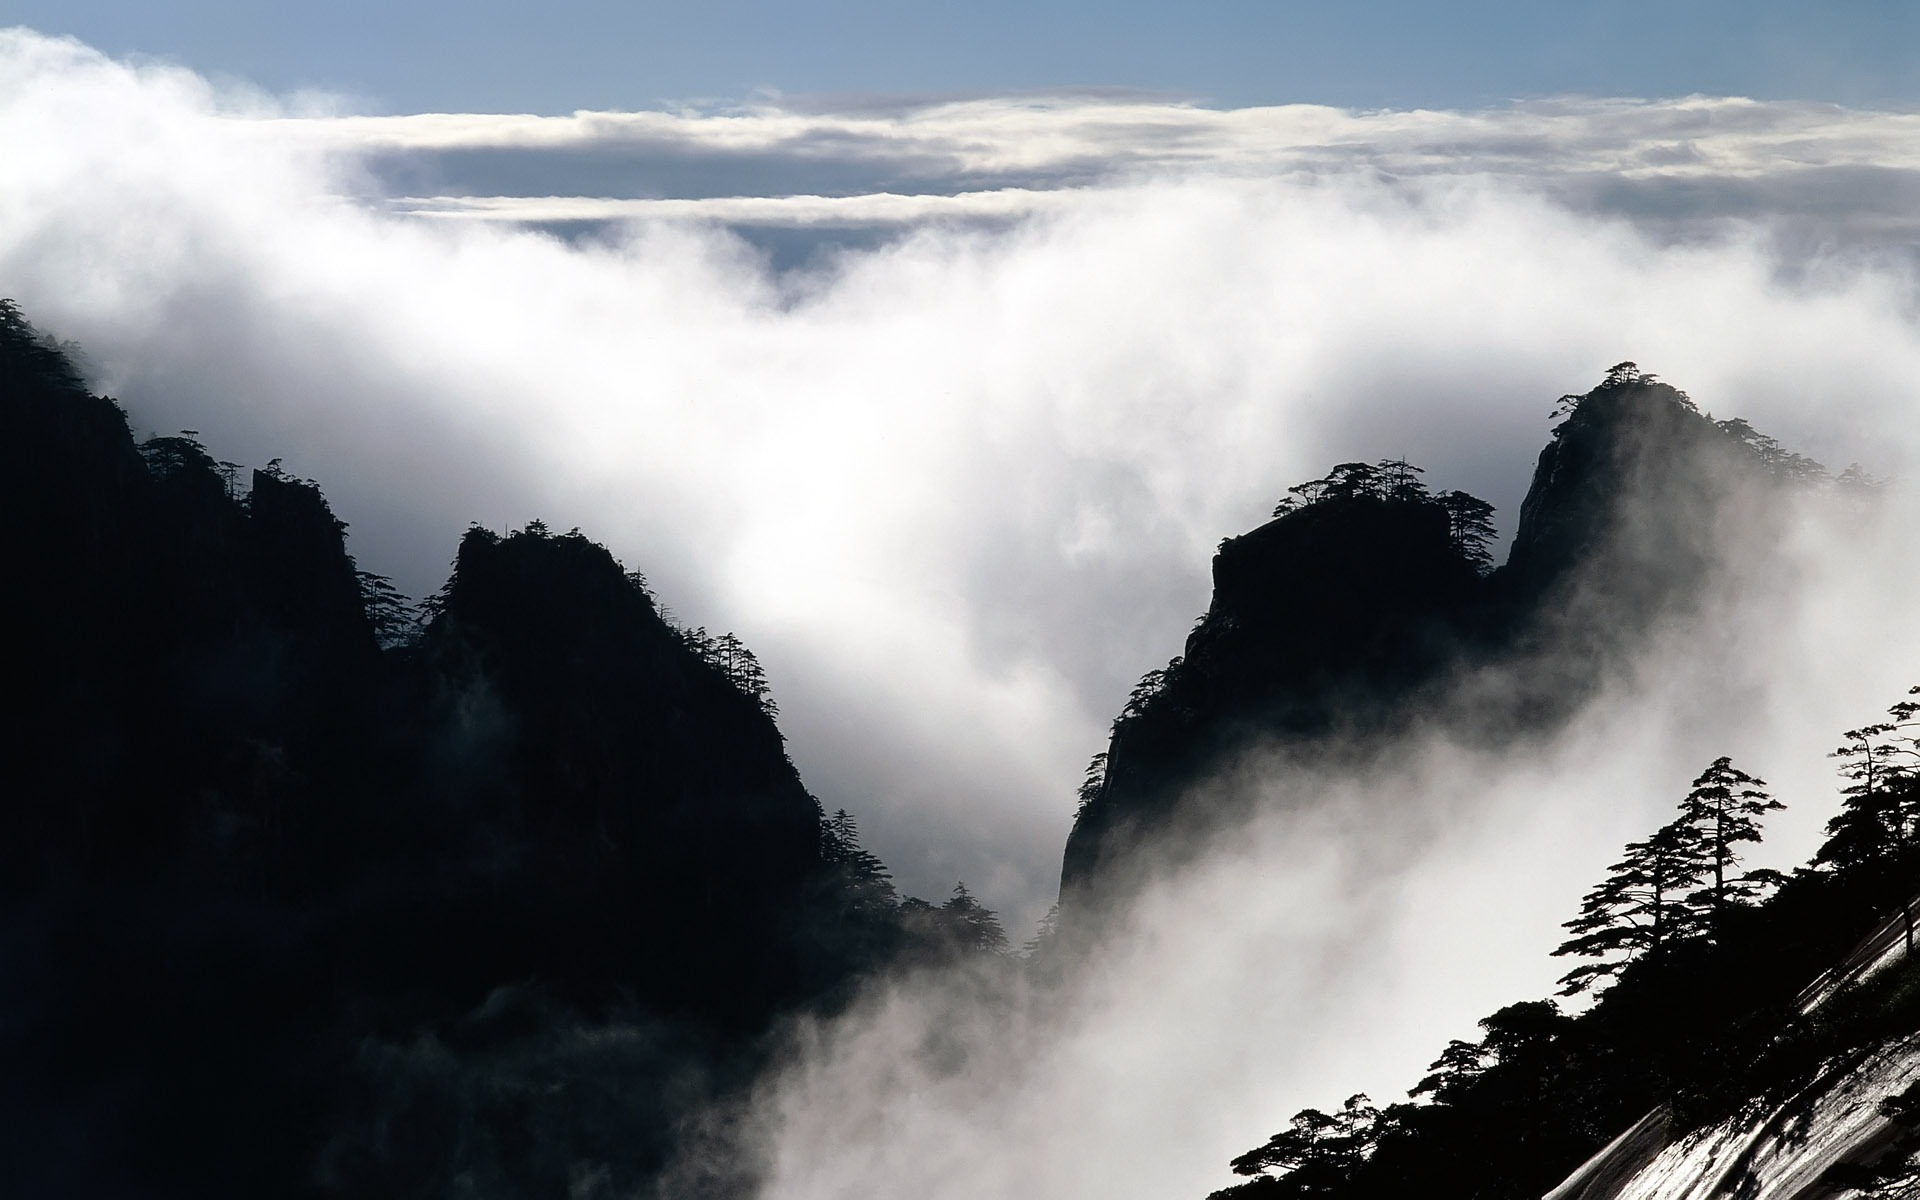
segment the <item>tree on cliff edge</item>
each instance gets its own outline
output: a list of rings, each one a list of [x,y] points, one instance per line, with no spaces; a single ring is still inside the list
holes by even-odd
[[[1449,540],[1454,550],[1483,574],[1492,569],[1493,561],[1489,546],[1496,533],[1492,518],[1495,510],[1492,504],[1463,491],[1453,490],[1438,495],[1437,499],[1448,515]]]
[[[1779,882],[1777,872],[1758,871],[1736,876],[1731,873],[1739,864],[1738,845],[1762,841],[1757,818],[1767,812],[1785,808],[1765,791],[1765,782],[1732,766],[1729,758],[1723,755],[1707,767],[1694,781],[1688,796],[1681,802],[1681,822],[1696,840],[1699,855],[1711,867],[1712,882],[1701,890],[1695,902],[1713,929],[1720,930],[1729,907],[1748,904],[1760,897],[1764,889]]]
[[[1673,942],[1696,931],[1699,917],[1686,899],[1710,869],[1698,841],[1684,821],[1675,820],[1645,840],[1628,844],[1625,858],[1609,867],[1610,875],[1583,898],[1580,914],[1563,926],[1576,935],[1551,952],[1556,956],[1572,955],[1600,960],[1580,966],[1561,978],[1561,995],[1574,995],[1646,956],[1657,956]]]

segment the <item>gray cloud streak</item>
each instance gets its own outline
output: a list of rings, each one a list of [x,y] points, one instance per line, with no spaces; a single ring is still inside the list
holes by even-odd
[[[989,97],[852,111],[763,105],[724,110],[493,117],[473,114],[298,119],[260,125],[259,134],[364,155],[375,175],[406,194],[402,212],[507,220],[607,220],[636,216],[804,224],[826,220],[906,223],[965,211],[1038,212],[1055,206],[1058,192],[1126,178],[1195,171],[1267,177],[1372,171],[1385,178],[1495,177],[1542,190],[1585,209],[1627,217],[1670,236],[1697,236],[1702,224],[1736,218],[1820,223],[1880,242],[1914,236],[1909,197],[1920,162],[1920,114],[1808,103],[1693,97],[1664,101],[1558,99],[1473,112],[1361,112],[1306,105],[1220,111],[1160,97]]]

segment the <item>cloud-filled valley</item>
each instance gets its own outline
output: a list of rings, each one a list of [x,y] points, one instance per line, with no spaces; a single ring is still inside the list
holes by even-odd
[[[1316,805],[1257,823],[1200,871],[1151,893],[1132,937],[1072,984],[1069,1010],[994,1029],[907,990],[876,995],[762,1101],[778,1197],[840,1196],[853,1169],[881,1194],[1194,1196],[1293,1106],[1406,1087],[1433,1048],[1504,998],[1551,986],[1549,950],[1583,887],[1719,753],[1752,763],[1790,804],[1768,857],[1804,859],[1830,806],[1829,743],[1915,683],[1913,409],[1920,354],[1913,288],[1914,114],[1734,100],[1538,101],[1480,113],[1212,110],[1159,98],[1105,95],[540,117],[333,115],[15,30],[0,37],[0,291],[83,350],[94,380],[146,431],[194,430],[219,457],[285,467],[324,486],[362,564],[428,595],[466,525],[577,527],[641,571],[682,622],[738,632],[765,662],[795,764],[827,809],[849,808],[906,891],[938,898],[962,878],[1021,935],[1052,901],[1079,776],[1140,673],[1165,663],[1207,604],[1215,544],[1261,523],[1289,486],[1341,461],[1400,455],[1497,505],[1509,536],[1554,404],[1626,358],[1825,463],[1894,478],[1880,521],[1784,514],[1693,625],[1676,627],[1568,731],[1529,754],[1500,757],[1435,739],[1359,778],[1275,780],[1252,760],[1222,786],[1312,790]],[[880,231],[775,263],[755,240],[764,228]],[[971,1072],[915,1074],[932,1025],[984,1056]],[[1405,799],[1389,836],[1377,809],[1383,794]],[[1260,1114],[1249,1128],[1210,1123],[1213,1110]],[[1142,1126],[1166,1137],[1118,1152]]]
[[[1914,341],[1897,236],[1871,265],[1829,264],[1804,286],[1780,283],[1763,222],[1685,246],[1462,172],[1419,184],[1356,174],[1162,173],[1073,191],[1044,213],[990,230],[923,223],[878,248],[775,276],[722,223],[642,220],[575,244],[509,228],[419,224],[365,204],[355,158],[260,134],[267,100],[221,93],[179,71],[112,64],[76,47],[13,35],[6,57],[4,118],[11,174],[0,255],[11,289],[59,335],[75,339],[144,427],[197,429],[225,455],[256,463],[275,456],[327,485],[365,563],[423,595],[465,523],[578,525],[653,577],[665,600],[692,622],[737,629],[767,657],[799,763],[818,793],[867,815],[877,846],[915,888],[961,876],[1021,914],[1039,911],[1079,771],[1134,676],[1171,654],[1204,601],[1212,542],[1257,523],[1285,487],[1341,459],[1400,453],[1428,467],[1431,480],[1488,496],[1511,522],[1552,400],[1628,356],[1823,460],[1898,475],[1902,448],[1874,429],[1903,407]]]

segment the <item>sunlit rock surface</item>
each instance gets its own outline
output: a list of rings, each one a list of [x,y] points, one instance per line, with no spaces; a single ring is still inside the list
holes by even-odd
[[[1920,1034],[1838,1057],[1808,1084],[1783,1101],[1677,1139],[1665,1109],[1649,1113],[1572,1174],[1542,1200],[1703,1200],[1728,1196],[1743,1200],[1796,1200],[1861,1195],[1856,1189],[1829,1182],[1827,1173],[1835,1166],[1869,1164],[1883,1154],[1902,1129],[1880,1110],[1882,1102],[1904,1091],[1920,1077]],[[1906,913],[1895,913],[1841,962],[1801,993],[1801,1012],[1809,1012],[1846,985],[1860,982],[1905,959],[1908,952]]]
[[[1869,1161],[1884,1148],[1898,1127],[1879,1111],[1881,1102],[1907,1088],[1920,1068],[1920,1037],[1912,1037],[1862,1055],[1849,1056],[1788,1101],[1752,1117],[1732,1121],[1671,1141],[1664,1114],[1651,1114],[1582,1167],[1544,1200],[1707,1200],[1712,1197],[1737,1197],[1741,1200],[1792,1200],[1859,1193],[1823,1182],[1824,1175],[1837,1164]]]

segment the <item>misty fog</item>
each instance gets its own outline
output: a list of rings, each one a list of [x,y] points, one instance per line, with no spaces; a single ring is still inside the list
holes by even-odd
[[[1669,629],[1564,735],[1528,754],[1495,757],[1439,739],[1410,744],[1361,778],[1301,778],[1253,758],[1225,766],[1215,786],[1294,795],[1188,872],[1150,888],[1128,928],[1055,996],[1015,998],[1018,1018],[969,1004],[949,980],[881,987],[765,1091],[754,1113],[778,1197],[873,1195],[1194,1196],[1224,1181],[1223,1163],[1304,1105],[1399,1094],[1440,1047],[1498,1004],[1551,989],[1560,924],[1626,840],[1643,834],[1714,755],[1733,754],[1791,806],[1771,823],[1766,862],[1804,860],[1835,800],[1827,750],[1916,681],[1914,491],[1907,487],[1920,350],[1904,248],[1861,225],[1833,258],[1780,239],[1781,214],[1759,211],[1675,241],[1669,228],[1567,200],[1585,176],[1390,178],[1369,168],[1263,173],[1114,163],[1027,215],[989,226],[917,219],[880,242],[779,273],[738,233],[707,217],[619,222],[571,241],[504,223],[431,220],[391,211],[363,151],[255,126],[285,106],[168,68],[110,62],[78,47],[11,33],[0,38],[0,290],[83,350],[95,378],[145,431],[195,430],[220,457],[286,466],[323,484],[363,565],[427,595],[466,524],[577,526],[639,570],[683,621],[740,633],[766,663],[795,764],[829,810],[848,807],[907,892],[939,898],[960,878],[1007,917],[1016,942],[1051,901],[1079,775],[1138,674],[1167,660],[1207,601],[1214,544],[1261,522],[1288,486],[1342,460],[1404,455],[1436,485],[1486,496],[1509,534],[1554,401],[1626,358],[1838,470],[1853,460],[1896,481],[1877,520],[1809,506],[1745,532],[1705,613]]]

